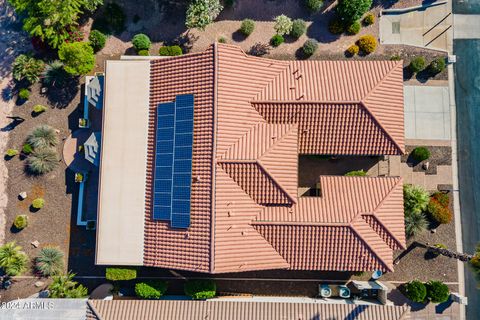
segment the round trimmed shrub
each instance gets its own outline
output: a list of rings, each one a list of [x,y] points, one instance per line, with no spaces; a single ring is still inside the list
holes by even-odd
[[[107,267],[106,270],[106,279],[112,281],[121,281],[132,280],[136,278],[137,276],[137,269],[135,268],[123,267]]]
[[[162,56],[178,56],[183,54],[181,47],[177,45],[172,45],[174,46],[164,46],[160,47],[159,51],[159,55]]]
[[[105,44],[106,44],[107,36],[101,32],[97,30],[92,30],[90,33],[89,38],[90,44],[94,50],[96,52],[97,52],[104,48]]]
[[[29,143],[25,143],[22,148],[22,152],[27,155],[33,152],[33,148]]]
[[[297,19],[293,21],[292,29],[290,33],[290,36],[294,37],[296,39],[300,38],[306,31],[306,23],[304,20],[300,19]]]
[[[149,56],[149,50],[139,50],[138,53],[139,56]]]
[[[359,47],[356,45],[355,44],[351,45],[349,48],[348,47],[346,51],[347,55],[352,56],[353,56],[359,53]]]
[[[14,223],[15,228],[21,230],[28,226],[28,219],[27,215],[17,215],[15,219],[13,225]]]
[[[218,42],[221,43],[227,43],[227,39],[224,37],[222,36],[218,38]]]
[[[318,13],[323,5],[323,1],[321,0],[305,0],[305,4],[307,8],[311,13]]]
[[[241,26],[239,30],[243,35],[248,36],[253,32],[255,27],[255,23],[253,20],[249,19],[244,19],[241,24]]]
[[[270,43],[273,47],[277,47],[284,42],[284,37],[278,33],[271,38]]]
[[[347,29],[348,34],[353,35],[355,35],[359,33],[361,28],[360,22],[356,21],[352,23]]]
[[[425,301],[425,299],[427,295],[427,289],[425,285],[421,282],[417,280],[412,280],[404,285],[404,292],[407,298],[411,300],[412,301],[420,303]]]
[[[448,208],[444,206],[438,201],[434,198],[432,198],[427,206],[427,210],[431,217],[434,221],[440,224],[446,224],[451,222],[453,218],[453,215],[449,208]]]
[[[33,112],[37,114],[44,112],[47,110],[47,107],[42,105],[38,105],[40,104],[33,106]]]
[[[136,34],[132,39],[132,44],[134,48],[137,52],[141,50],[146,50],[150,49],[151,43],[151,42],[148,36],[144,34]]]
[[[309,39],[305,41],[302,48],[303,52],[306,56],[310,56],[314,54],[318,47],[318,42],[314,39]]]
[[[447,207],[449,206],[450,202],[450,200],[448,194],[443,192],[435,192],[432,196],[432,198],[436,199],[442,206]]]
[[[367,25],[371,25],[375,23],[375,18],[374,14],[370,13],[366,15],[363,20],[364,25],[369,26]]]
[[[37,198],[32,201],[32,207],[35,209],[40,209],[44,207],[45,202],[43,198]]]
[[[428,67],[428,71],[433,74],[437,74],[441,72],[445,69],[446,65],[445,58],[437,58],[430,63]]]
[[[274,28],[277,34],[282,36],[291,32],[293,24],[292,19],[287,16],[282,14],[276,17],[275,18],[275,23]]]
[[[19,153],[18,150],[14,149],[7,149],[6,154],[9,157],[13,157],[17,155]]]
[[[330,20],[328,27],[329,31],[333,34],[337,35],[341,34],[345,31],[345,27],[343,22],[339,19],[337,18],[333,18],[335,19]]]
[[[410,72],[417,73],[425,69],[426,63],[426,61],[424,57],[422,56],[418,56],[420,57],[414,57],[416,58],[412,59],[409,65]]]
[[[419,162],[429,159],[431,155],[429,150],[425,147],[416,147],[411,153],[412,158],[416,161]]]
[[[159,299],[166,292],[167,288],[168,287],[166,282],[164,281],[147,281],[145,282],[141,282],[136,284],[135,287],[135,292],[138,297],[146,299]]]
[[[59,58],[64,64],[64,70],[69,74],[74,76],[83,75],[88,73],[92,71],[95,66],[95,58],[94,51],[90,44],[86,42],[74,42],[72,43],[65,43],[61,45],[58,54]]]
[[[30,91],[28,89],[24,88],[23,88],[19,90],[18,97],[23,100],[28,100],[30,95]]]
[[[447,285],[440,281],[436,281],[432,280],[433,281],[429,281],[425,284],[427,293],[427,297],[431,302],[436,303],[442,303],[447,301],[450,295],[450,291]]]
[[[201,279],[199,280],[191,280],[186,282],[184,286],[184,290],[185,294],[189,296],[195,300],[212,298],[216,296],[216,284],[214,280],[208,279]]]
[[[367,35],[360,37],[360,38],[357,43],[360,49],[363,53],[368,54],[373,53],[376,49],[377,45],[377,41],[375,37],[371,35]]]

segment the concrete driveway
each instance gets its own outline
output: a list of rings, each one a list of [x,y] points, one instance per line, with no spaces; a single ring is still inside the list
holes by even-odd
[[[449,95],[449,91],[447,86],[410,86],[406,85],[404,88],[405,107],[405,139],[436,140],[451,140],[450,129],[450,118]]]

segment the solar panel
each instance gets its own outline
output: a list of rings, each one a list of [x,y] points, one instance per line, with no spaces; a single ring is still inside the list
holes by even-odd
[[[154,185],[153,218],[157,220],[170,220],[172,228],[188,228],[190,224],[190,209],[192,162],[193,130],[194,100],[193,94],[176,96],[175,102],[160,104],[157,109],[156,153],[155,164]]]

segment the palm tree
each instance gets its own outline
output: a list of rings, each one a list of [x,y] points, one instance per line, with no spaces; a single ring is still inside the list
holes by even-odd
[[[60,60],[56,60],[49,63],[42,74],[42,80],[45,85],[49,86],[60,87],[67,82],[69,78],[69,74],[65,72],[64,67],[63,69],[64,65]]]
[[[27,139],[27,143],[31,145],[34,149],[38,148],[44,148],[56,146],[58,142],[57,136],[54,128],[48,125],[41,125],[34,128],[32,132],[28,135]]]
[[[0,247],[0,267],[4,269],[4,270],[7,275],[14,276],[18,275],[22,273],[26,270],[26,265],[28,258],[26,254],[22,250],[22,246],[17,246],[15,242],[11,241]]]
[[[412,211],[414,212],[406,213],[405,216],[405,227],[406,235],[409,237],[414,236],[420,233],[426,229],[428,225],[428,223],[424,213],[420,212],[418,212]]]
[[[42,148],[34,151],[27,159],[27,166],[30,172],[34,174],[42,174],[47,173],[53,170],[57,167],[58,163],[58,158],[56,150],[51,148]]]
[[[69,272],[67,274],[59,276],[54,276],[53,281],[48,288],[49,292],[49,298],[81,298],[86,296],[88,292],[86,288],[82,285],[72,280],[75,274]]]
[[[64,254],[58,248],[54,247],[45,247],[40,251],[39,255],[36,259],[36,269],[40,272],[45,276],[50,276],[62,273],[64,266]]]

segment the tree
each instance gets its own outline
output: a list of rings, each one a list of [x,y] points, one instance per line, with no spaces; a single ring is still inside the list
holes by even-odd
[[[415,302],[421,303],[424,302],[427,294],[427,290],[425,284],[420,281],[416,280],[412,280],[404,285],[404,291],[407,298]]]
[[[49,298],[81,298],[86,296],[88,292],[86,288],[82,285],[73,280],[74,274],[69,272],[66,275],[56,276],[53,277],[53,281],[48,288],[49,292]]]
[[[430,196],[425,190],[418,186],[415,186],[410,184],[406,184],[403,188],[404,202],[404,207],[405,215],[412,213],[419,213],[425,211],[430,200]]]
[[[288,34],[292,31],[293,23],[291,19],[288,16],[284,15],[280,15],[276,17],[275,18],[275,23],[274,28],[277,34],[282,36],[286,34]]]
[[[0,267],[4,270],[7,275],[14,276],[20,275],[22,273],[26,270],[26,265],[28,258],[26,254],[22,250],[22,246],[17,246],[15,242],[11,241],[0,247]]]
[[[480,244],[477,244],[476,251],[472,258],[469,260],[469,264],[471,268],[477,279],[477,281],[480,281]]]
[[[434,281],[434,280],[426,282],[427,296],[433,303],[442,303],[448,300],[448,299],[450,295],[450,291],[447,285],[440,281]]]
[[[186,24],[187,28],[196,28],[204,30],[206,26],[213,22],[213,21],[219,14],[223,8],[223,7],[218,0],[194,0],[189,6],[186,13]]]
[[[36,260],[36,269],[45,276],[50,276],[59,274],[63,272],[64,264],[64,254],[58,248],[54,247],[44,247],[40,252]]]
[[[348,24],[350,24],[360,19],[370,8],[372,4],[372,0],[339,0],[339,3],[336,8],[336,11],[342,20]]]
[[[66,72],[72,75],[76,76],[86,74],[94,69],[95,62],[95,58],[94,54],[93,49],[88,43],[84,42],[76,42],[72,43],[66,43],[61,46],[58,53],[60,59],[64,64],[64,68]]]
[[[39,37],[53,48],[58,48],[69,38],[69,33],[78,23],[77,21],[81,13],[85,11],[94,11],[97,7],[103,3],[103,0],[8,0],[17,13],[25,16],[23,23],[23,29],[29,33],[33,37]]]
[[[40,75],[45,67],[43,61],[34,58],[24,54],[20,54],[15,60],[12,65],[13,76],[15,80],[19,81],[26,80],[32,84],[38,81]]]
[[[420,212],[411,212],[409,213],[405,213],[405,230],[406,234],[408,237],[417,235],[426,229],[428,225],[428,223],[424,213]]]
[[[67,81],[71,76],[64,70],[64,65],[60,60],[56,60],[49,63],[42,74],[42,81],[45,85],[49,86],[58,87],[62,87]]]

